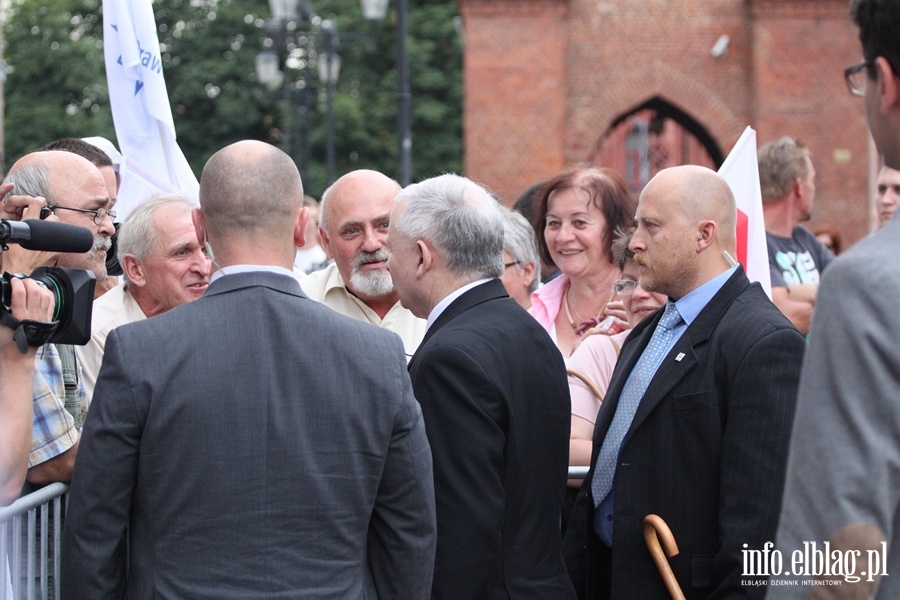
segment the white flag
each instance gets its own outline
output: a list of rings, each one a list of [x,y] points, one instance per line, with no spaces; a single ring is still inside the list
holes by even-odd
[[[121,182],[116,209],[120,223],[141,202],[158,193],[181,193],[196,203],[199,196],[199,184],[178,145],[164,78],[154,15],[150,0],[103,0],[104,50],[108,86],[117,140],[124,159],[120,169]]]
[[[741,262],[750,280],[759,282],[767,294],[771,297],[771,283],[759,177],[756,138],[756,132],[748,126],[724,162],[718,172],[727,182],[735,198],[738,210],[737,227],[737,260]]]

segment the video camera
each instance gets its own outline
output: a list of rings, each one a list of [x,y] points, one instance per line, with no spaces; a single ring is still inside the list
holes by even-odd
[[[93,295],[96,281],[92,271],[55,267],[39,267],[29,275],[4,273],[0,278],[0,322],[15,329],[20,325],[11,315],[12,288],[10,282],[14,278],[31,278],[42,284],[54,294],[55,310],[52,324],[25,323],[25,337],[28,345],[39,346],[48,343],[83,345],[90,341]],[[0,220],[0,252],[10,243],[20,244],[23,248],[43,251],[84,253],[93,247],[93,235],[89,230],[71,225],[37,220],[16,221]]]

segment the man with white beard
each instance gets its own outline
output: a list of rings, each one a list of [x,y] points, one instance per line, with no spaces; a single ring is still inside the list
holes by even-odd
[[[341,177],[322,195],[319,232],[326,254],[335,261],[324,269],[314,272],[301,280],[302,289],[312,299],[323,303],[334,310],[349,317],[395,332],[402,338],[408,359],[412,356],[424,336],[425,320],[416,317],[401,305],[386,264],[390,255],[386,245],[390,213],[394,198],[401,189],[399,184],[381,173],[370,170],[355,170]]]

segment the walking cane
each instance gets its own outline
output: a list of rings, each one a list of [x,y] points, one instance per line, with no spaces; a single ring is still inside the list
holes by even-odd
[[[675,557],[679,552],[674,536],[668,526],[662,518],[654,514],[649,514],[644,519],[643,533],[646,545],[669,593],[673,600],[686,600],[683,592],[666,557]],[[660,540],[662,538],[662,546]]]

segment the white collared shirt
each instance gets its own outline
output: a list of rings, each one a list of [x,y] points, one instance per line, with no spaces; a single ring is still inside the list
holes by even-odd
[[[491,278],[483,278],[465,285],[452,292],[438,303],[432,310],[429,315],[426,324],[426,332],[436,320],[453,301],[469,290],[477,286],[490,281]]]

